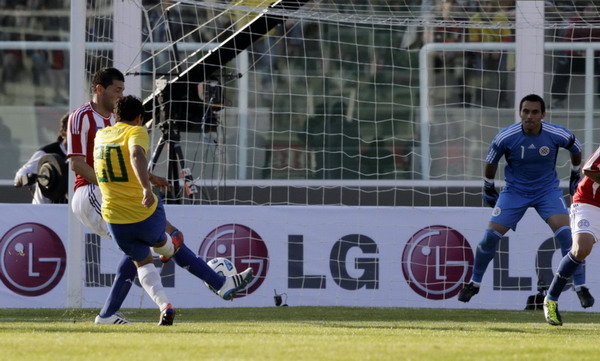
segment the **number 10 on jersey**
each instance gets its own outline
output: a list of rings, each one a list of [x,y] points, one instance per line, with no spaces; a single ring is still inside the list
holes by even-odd
[[[96,162],[96,171],[98,182],[128,182],[128,177],[127,170],[122,151],[118,144],[104,144],[100,145],[97,145],[94,150],[94,159],[101,162]]]

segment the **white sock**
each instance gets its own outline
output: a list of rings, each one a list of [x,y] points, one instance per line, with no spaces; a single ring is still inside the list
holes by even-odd
[[[474,287],[479,288],[480,288],[480,286],[481,284],[477,282],[474,281],[470,281],[472,282]]]
[[[167,257],[171,257],[173,255],[174,251],[174,245],[173,245],[171,236],[167,233],[164,234],[167,236],[166,244],[161,247],[152,247],[153,251],[160,255]]]
[[[142,286],[147,293],[158,306],[161,310],[165,308],[169,303],[168,299],[164,290],[161,280],[160,275],[156,267],[151,263],[138,267],[137,272],[139,280]]]

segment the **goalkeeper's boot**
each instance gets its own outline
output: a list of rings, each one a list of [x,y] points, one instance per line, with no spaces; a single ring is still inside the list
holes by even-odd
[[[579,299],[582,307],[584,308],[588,308],[593,306],[595,301],[594,297],[591,295],[588,288],[584,286],[581,286],[579,290],[576,292]]]
[[[558,306],[557,302],[550,300],[546,298],[543,305],[544,313],[546,321],[551,325],[556,326],[562,326],[562,319],[558,310]]]
[[[161,262],[163,263],[167,263],[179,250],[184,241],[184,237],[181,231],[177,230],[174,230],[170,235],[174,246],[174,250],[173,254],[169,257],[161,255],[159,257]]]
[[[219,296],[225,300],[232,300],[236,293],[246,287],[253,277],[253,272],[252,268],[247,268],[246,270],[240,273],[231,276],[227,276],[223,285],[217,293]]]
[[[175,311],[172,305],[169,303],[161,312],[161,316],[160,320],[158,324],[160,326],[169,326],[173,325],[173,323],[175,315]]]
[[[471,298],[479,292],[479,287],[474,286],[473,282],[464,285],[463,290],[462,288],[458,295],[458,300],[462,302],[469,302]]]
[[[95,319],[95,324],[99,325],[104,324],[126,325],[128,325],[133,324],[126,319],[118,312],[108,317],[102,317],[98,314]]]

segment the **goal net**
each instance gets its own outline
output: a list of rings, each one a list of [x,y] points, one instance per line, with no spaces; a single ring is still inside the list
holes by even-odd
[[[375,306],[414,306],[413,297],[426,297],[427,306],[461,307],[454,298],[463,280],[469,280],[473,252],[485,229],[491,209],[481,207],[482,172],[490,142],[499,130],[517,121],[516,34],[520,27],[539,28],[536,22],[517,23],[519,9],[513,1],[303,0],[161,1],[134,1],[142,18],[139,58],[122,71],[141,80],[141,95],[149,113],[153,155],[151,166],[154,173],[170,180],[173,189],[164,195],[167,204],[182,204],[181,208],[168,208],[182,223],[193,218],[194,209],[203,209],[198,234],[188,225],[184,233],[214,245],[227,233],[230,247],[240,232],[254,240],[277,243],[276,252],[269,251],[270,267],[261,296],[265,305],[271,304],[273,288],[307,304],[360,305],[364,293]],[[600,50],[599,12],[593,2],[547,1],[541,7],[544,47],[540,54],[544,67],[536,70],[546,102],[546,121],[566,126],[585,143],[586,158],[595,147],[598,131],[592,121],[596,96],[596,52]],[[523,295],[536,293],[538,278],[548,283],[559,258],[551,232],[535,213],[528,214],[517,232],[509,232],[483,282],[491,291],[473,303],[478,307],[518,308],[524,305]],[[111,41],[111,1],[96,1],[88,14],[88,41]],[[111,50],[88,50],[86,69],[89,75],[101,66],[111,65]],[[561,151],[556,166],[564,188],[567,184],[570,166],[568,152]],[[502,163],[496,178],[499,186],[503,185]],[[223,224],[230,226],[225,234],[218,231]],[[237,225],[256,225],[249,230]]]

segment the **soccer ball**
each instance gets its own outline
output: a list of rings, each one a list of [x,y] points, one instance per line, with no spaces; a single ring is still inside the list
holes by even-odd
[[[207,262],[208,266],[213,269],[216,273],[225,277],[235,275],[237,271],[233,263],[228,260],[228,259],[220,257],[211,259]],[[213,288],[205,282],[205,285],[215,293],[218,291]]]

